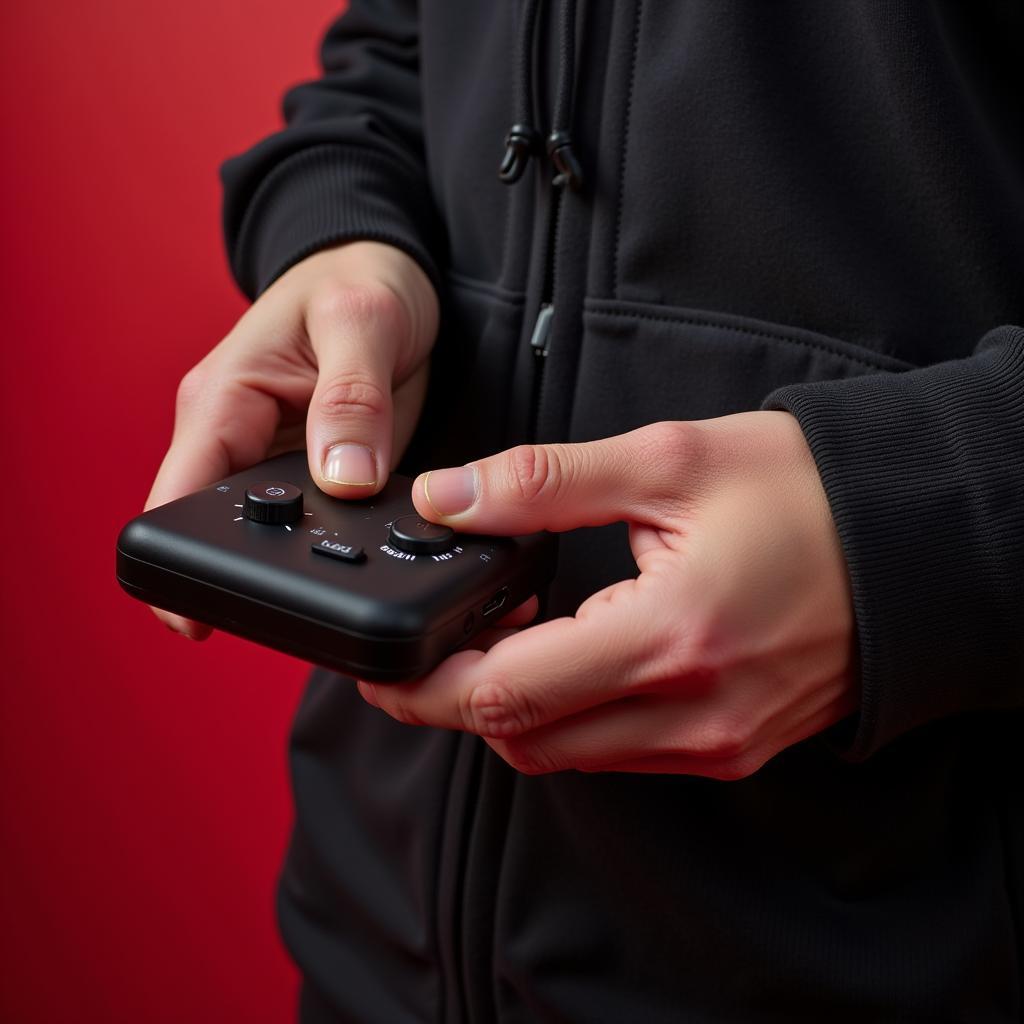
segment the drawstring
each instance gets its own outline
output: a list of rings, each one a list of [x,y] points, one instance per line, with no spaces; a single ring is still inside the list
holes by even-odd
[[[516,120],[508,131],[505,141],[506,149],[499,173],[500,179],[507,184],[514,184],[522,176],[530,156],[539,147],[540,135],[529,123],[533,112],[533,71],[532,66],[535,29],[540,0],[525,0],[519,26],[515,69],[514,98]]]
[[[575,190],[582,185],[582,169],[572,147],[569,126],[571,120],[574,76],[576,0],[562,0],[559,22],[559,71],[553,121],[553,129],[547,140],[547,151],[558,173],[553,180],[555,185],[559,187],[566,185]]]
[[[540,135],[529,123],[533,110],[533,61],[540,0],[525,0],[519,27],[516,58],[514,96],[516,119],[505,137],[506,150],[499,173],[500,180],[512,185],[521,178],[530,157],[539,150]],[[559,52],[558,75],[552,131],[547,140],[547,152],[557,172],[553,180],[555,186],[577,189],[582,185],[582,168],[574,152],[569,130],[572,114],[574,81],[576,0],[562,0],[559,12]]]

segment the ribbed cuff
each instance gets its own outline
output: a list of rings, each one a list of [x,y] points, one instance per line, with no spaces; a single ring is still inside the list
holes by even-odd
[[[326,145],[308,148],[279,163],[261,184],[250,201],[230,256],[232,270],[242,290],[253,299],[290,267],[312,253],[346,241],[371,240],[388,243],[406,252],[419,263],[436,287],[440,286],[438,269],[429,249],[429,241],[436,232],[427,184],[412,175],[405,166],[370,150],[338,145]]]
[[[850,571],[859,640],[862,694],[859,722],[844,755],[859,760],[911,728],[957,712],[1019,707],[1024,703],[1024,642],[1020,619],[1024,588],[1024,329],[1003,326],[987,335],[973,357],[909,372],[784,387],[769,395],[762,407],[790,411],[799,421],[818,466]]]

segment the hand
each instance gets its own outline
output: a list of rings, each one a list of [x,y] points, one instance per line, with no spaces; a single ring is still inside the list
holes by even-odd
[[[302,447],[305,438],[311,475],[323,490],[340,498],[361,498],[380,491],[411,437],[425,397],[429,354],[437,333],[438,300],[430,282],[412,258],[392,247],[374,242],[354,242],[312,255],[291,268],[253,304],[223,341],[186,375],[179,386],[173,437],[146,504],[147,509],[170,501],[277,453]],[[198,640],[211,633],[208,627],[154,608],[157,617],[174,630]]]
[[[856,709],[854,624],[846,566],[818,473],[797,421],[786,412],[752,412],[699,422],[660,423],[594,443],[522,446],[462,468],[436,471],[417,478],[412,495],[420,515],[463,531],[504,535],[626,522],[640,577],[616,583],[586,600],[573,617],[554,620],[509,635],[485,651],[458,651],[424,679],[397,685],[359,683],[363,697],[401,721],[475,732],[512,766],[528,774],[565,770],[682,773],[729,779],[747,777],[778,752],[842,719]]]

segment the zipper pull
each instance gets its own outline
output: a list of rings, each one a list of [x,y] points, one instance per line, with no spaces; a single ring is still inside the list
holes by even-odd
[[[552,303],[544,303],[540,306],[531,337],[530,345],[537,357],[547,357],[552,320],[554,309]]]

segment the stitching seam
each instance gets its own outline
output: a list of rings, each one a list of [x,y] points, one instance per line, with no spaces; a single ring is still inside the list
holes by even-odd
[[[869,368],[884,370],[893,368],[864,359],[859,358],[828,346],[765,331],[761,331],[735,326],[718,324],[710,321],[681,317],[662,316],[640,312],[590,309],[585,312],[589,316],[602,316],[644,320],[704,327],[756,337],[799,346],[822,352]]]
[[[513,292],[505,289],[498,285],[471,279],[451,271],[446,275],[450,287],[476,293],[493,300],[514,307],[519,307],[525,302],[525,296],[521,293]]]
[[[629,135],[639,40],[639,31],[642,14],[643,0],[637,1],[633,32],[629,75],[621,147],[620,167],[612,260],[613,293],[618,296],[619,282],[619,254]]]

